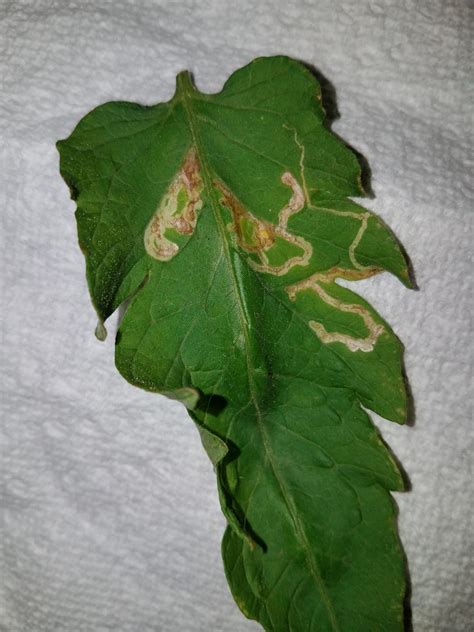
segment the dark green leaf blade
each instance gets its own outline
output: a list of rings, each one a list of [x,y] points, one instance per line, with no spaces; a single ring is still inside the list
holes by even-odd
[[[403,630],[404,565],[395,529],[394,507],[388,491],[403,489],[400,473],[362,406],[403,424],[406,416],[406,393],[401,371],[401,346],[389,327],[365,301],[336,282],[338,278],[354,281],[387,270],[409,286],[407,265],[394,237],[374,215],[346,198],[362,194],[356,156],[325,128],[318,85],[306,67],[285,57],[260,58],[233,74],[217,96],[196,92],[186,73],[179,75],[176,94],[169,103],[148,108],[126,103],[112,103],[99,107],[82,120],[68,140],[59,142],[62,174],[76,198],[79,239],[86,256],[89,288],[101,322],[126,299],[131,299],[117,335],[116,362],[121,373],[132,383],[182,400],[191,410],[217,474],[221,504],[229,525],[223,543],[223,557],[230,586],[242,611],[275,632],[326,630]]]

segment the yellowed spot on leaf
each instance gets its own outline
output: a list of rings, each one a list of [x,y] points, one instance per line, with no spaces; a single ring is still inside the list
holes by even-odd
[[[181,235],[191,235],[194,231],[196,225],[198,212],[202,207],[201,192],[203,187],[198,160],[193,146],[186,155],[182,166],[169,186],[158,206],[145,231],[144,240],[146,252],[154,258],[160,261],[169,261],[179,252],[179,246],[172,239],[168,231],[172,230]]]
[[[221,203],[231,210],[233,218],[232,228],[236,235],[238,245],[247,252],[256,254],[260,260],[260,263],[249,258],[249,265],[255,270],[280,276],[286,274],[294,265],[307,266],[312,254],[312,245],[302,237],[291,234],[287,227],[289,218],[304,207],[305,197],[302,189],[297,180],[290,172],[285,171],[280,180],[291,189],[291,196],[287,204],[280,210],[278,220],[276,225],[256,217],[242,205],[238,199],[219,181],[215,181],[215,185],[222,194]],[[277,236],[302,250],[301,255],[291,257],[280,265],[271,265],[267,253],[274,244]]]

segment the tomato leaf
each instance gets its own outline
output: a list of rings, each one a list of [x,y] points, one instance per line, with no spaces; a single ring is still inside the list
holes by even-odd
[[[76,201],[79,242],[86,257],[88,286],[99,317],[98,336],[105,336],[104,322],[124,301],[128,303],[116,339],[116,365],[130,383],[178,399],[187,406],[216,470],[221,506],[229,524],[223,540],[224,565],[232,592],[243,613],[274,632],[402,630],[405,570],[395,524],[395,510],[389,491],[404,489],[400,471],[367,415],[365,407],[399,424],[405,421],[408,400],[401,369],[401,345],[385,321],[360,297],[336,282],[340,279],[355,281],[388,270],[410,287],[406,262],[392,233],[371,213],[348,198],[363,195],[357,158],[325,125],[319,86],[310,72],[299,62],[283,56],[257,59],[232,75],[219,94],[200,94],[186,72],[178,75],[176,92],[171,101],[151,107],[122,102],[106,103],[83,118],[68,139],[58,142],[62,173]]]

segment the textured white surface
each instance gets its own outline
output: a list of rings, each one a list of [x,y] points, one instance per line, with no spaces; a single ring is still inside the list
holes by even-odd
[[[359,289],[389,321],[406,345],[406,366],[416,403],[416,426],[403,428],[378,420],[381,429],[412,479],[413,492],[396,496],[400,507],[400,531],[410,563],[415,631],[468,631],[474,619],[471,474],[472,442],[470,381],[472,372],[470,256],[472,236],[472,181],[468,162],[472,133],[472,96],[469,91],[473,18],[467,2],[448,0],[337,0],[129,2],[125,1],[5,0],[0,3],[1,131],[2,137],[0,181],[2,236],[2,453],[0,631],[69,632],[240,631],[261,629],[241,616],[227,589],[220,559],[220,540],[223,529],[212,470],[193,426],[181,406],[129,386],[113,368],[113,334],[105,345],[94,340],[95,317],[86,291],[83,257],[76,245],[74,206],[59,175],[55,140],[67,136],[79,119],[95,105],[117,98],[150,104],[171,97],[176,73],[186,67],[194,72],[199,89],[216,92],[230,72],[261,54],[285,53],[315,65],[335,85],[340,118],[332,128],[369,159],[376,198],[368,203],[392,227],[412,257],[420,292],[409,292],[387,274],[360,284]]]

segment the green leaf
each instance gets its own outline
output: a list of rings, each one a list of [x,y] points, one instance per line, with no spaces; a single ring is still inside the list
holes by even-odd
[[[325,127],[319,87],[311,73],[300,63],[281,56],[257,59],[231,76],[220,93],[208,95],[195,90],[188,73],[178,74],[176,94],[170,102],[149,107],[119,101],[102,105],[83,118],[69,138],[58,143],[62,173],[76,201],[79,242],[86,257],[88,285],[99,320],[99,335],[104,338],[103,322],[126,300],[127,306],[116,340],[116,367],[134,385],[180,399],[188,408],[216,470],[221,505],[229,524],[223,540],[224,565],[232,592],[243,613],[274,632],[403,630],[404,565],[395,525],[395,508],[388,490],[403,490],[401,474],[364,409],[368,408],[389,419],[403,424],[408,403],[401,368],[401,345],[384,320],[361,298],[337,283],[338,279],[357,281],[387,269],[410,287],[406,262],[392,233],[371,213],[347,198],[363,195],[358,161],[352,152]]]

